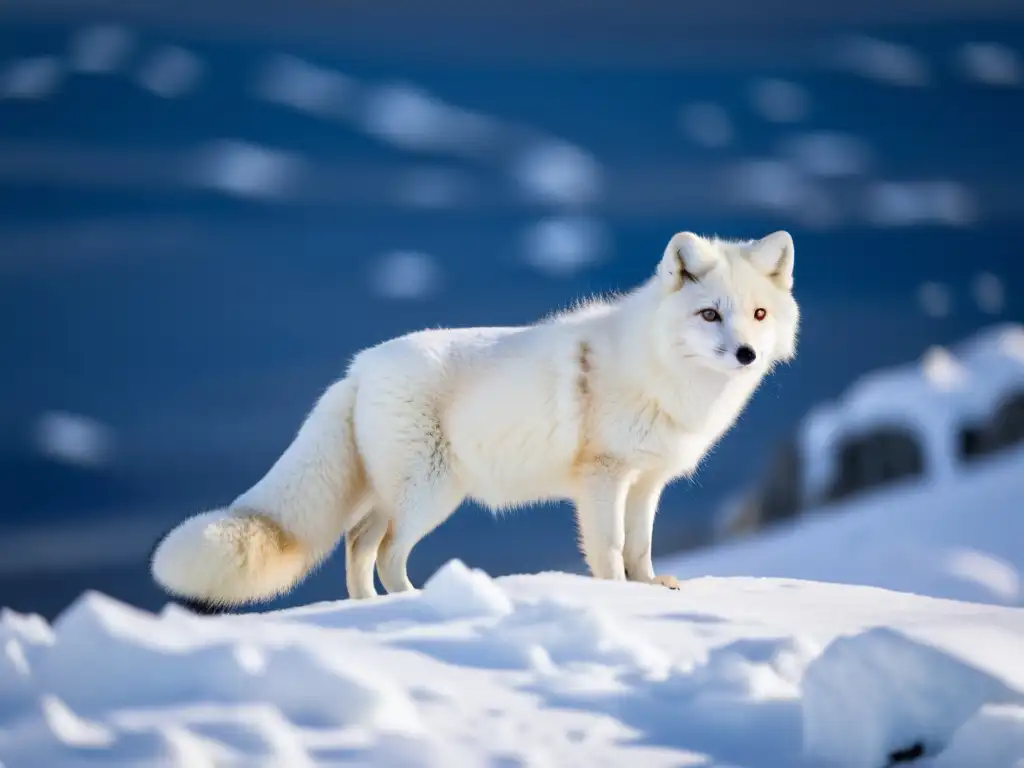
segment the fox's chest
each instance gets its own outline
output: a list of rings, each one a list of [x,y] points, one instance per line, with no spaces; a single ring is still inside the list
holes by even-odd
[[[667,416],[655,409],[642,409],[617,425],[610,435],[610,453],[620,456],[632,468],[643,471],[653,471],[675,477],[692,473],[718,437],[716,432],[683,428]]]

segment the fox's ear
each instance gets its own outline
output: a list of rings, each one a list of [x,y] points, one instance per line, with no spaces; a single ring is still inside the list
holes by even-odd
[[[750,245],[749,250],[750,260],[757,269],[767,276],[779,287],[787,291],[791,291],[793,286],[794,252],[794,245],[792,237],[787,231],[780,230],[766,236]]]
[[[657,275],[670,292],[677,290],[687,281],[698,281],[713,265],[717,257],[713,247],[708,241],[691,232],[679,232],[672,237],[657,268]]]

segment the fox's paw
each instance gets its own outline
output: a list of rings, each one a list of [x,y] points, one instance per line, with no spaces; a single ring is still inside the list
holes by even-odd
[[[669,575],[660,575],[655,577],[652,583],[658,585],[674,590],[678,590],[682,587],[679,581],[676,577]]]

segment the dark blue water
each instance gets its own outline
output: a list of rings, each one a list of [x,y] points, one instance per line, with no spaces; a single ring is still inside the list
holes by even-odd
[[[1020,318],[1024,265],[1020,259],[1024,89],[986,87],[955,74],[950,53],[966,41],[996,41],[1022,52],[1024,25],[933,25],[879,34],[908,45],[933,67],[927,87],[902,89],[814,63],[709,61],[708,67],[616,68],[613,51],[602,66],[450,65],[367,59],[263,42],[214,42],[152,32],[142,45],[173,41],[201,57],[204,75],[196,88],[180,98],[156,98],[126,76],[66,76],[57,91],[37,100],[0,98],[0,403],[1,537],[36,528],[196,511],[225,503],[260,475],[288,441],[313,399],[359,348],[423,326],[524,323],[589,292],[623,289],[647,277],[671,233],[683,229],[747,238],[787,227],[797,242],[797,291],[805,316],[799,358],[769,381],[693,483],[681,483],[666,495],[656,533],[660,552],[682,547],[726,494],[755,479],[773,447],[812,403],[837,394],[857,373],[918,355],[928,344],[950,342],[995,319]],[[402,80],[515,129],[483,159],[399,149],[352,126],[284,109],[253,97],[254,75],[274,51],[285,51],[342,71],[365,87]],[[411,563],[415,582],[453,555],[497,573],[580,567],[570,509],[555,505],[498,519],[467,508],[421,545]],[[838,217],[823,227],[804,221],[797,210],[744,210],[722,191],[730,167],[746,159],[776,157],[786,141],[820,131],[853,136],[871,150],[863,168],[849,177],[819,181]],[[201,147],[226,138],[295,152],[316,168],[335,170],[302,203],[238,199],[182,182]],[[85,588],[98,588],[153,608],[160,600],[146,581],[142,551],[133,563],[0,570],[0,604],[52,613]],[[528,134],[556,137],[589,152],[603,168],[604,192],[594,201],[567,210],[530,200],[510,181],[509,162]],[[953,181],[972,195],[972,216],[964,225],[938,221],[884,228],[866,216],[867,189],[879,181]],[[604,259],[563,278],[540,272],[521,258],[522,233],[540,219],[580,212],[607,229]],[[86,415],[108,426],[121,450],[100,469],[47,460],[32,444],[31,428],[41,413],[56,410]],[[390,300],[371,291],[368,277],[382,253],[411,248],[433,256],[441,278],[434,293],[413,301]],[[400,204],[395,192],[404,173],[427,166],[471,178],[476,194],[454,207],[419,210]],[[782,76],[810,94],[808,115],[795,125],[770,123],[752,109],[747,95],[754,78]],[[76,26],[17,24],[0,20],[1,57],[64,56]],[[732,142],[712,149],[687,140],[679,128],[682,105],[714,101],[731,117]],[[971,298],[970,281],[983,270],[999,275],[1009,300],[999,318],[983,313]],[[344,595],[338,559],[291,597],[290,603]],[[952,311],[938,320],[923,313],[915,297],[923,281],[940,281],[952,292]]]

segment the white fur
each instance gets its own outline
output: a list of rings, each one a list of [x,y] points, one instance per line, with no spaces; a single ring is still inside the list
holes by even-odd
[[[594,302],[528,327],[422,330],[359,352],[345,376],[321,397],[289,447],[264,478],[225,510],[192,517],[173,530],[154,551],[153,577],[171,592],[223,605],[265,599],[289,589],[334,549],[346,531],[347,580],[351,597],[374,596],[374,563],[388,592],[411,589],[405,566],[412,548],[469,497],[496,509],[553,499],[570,499],[576,504],[581,549],[594,577],[670,583],[655,576],[651,562],[651,541],[658,500],[667,482],[692,473],[713,444],[731,427],[771,365],[794,356],[799,312],[791,293],[794,247],[789,233],[777,232],[759,241],[728,242],[683,232],[672,237],[653,277],[630,293],[611,302]],[[742,345],[752,347],[757,359],[744,367],[735,354]],[[714,308],[721,319],[708,322],[700,312]],[[758,307],[768,311],[763,321],[754,318]]]

